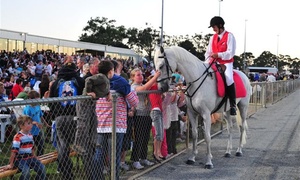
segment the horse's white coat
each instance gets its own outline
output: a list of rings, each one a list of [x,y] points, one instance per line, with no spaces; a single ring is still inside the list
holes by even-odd
[[[211,114],[221,101],[223,98],[218,97],[217,93],[215,76],[211,77],[210,76],[204,79],[203,73],[210,64],[205,63],[181,47],[176,47],[174,46],[169,48],[164,49],[164,53],[161,52],[161,49],[157,48],[154,57],[154,61],[156,69],[161,71],[161,75],[158,79],[159,85],[163,91],[167,91],[169,87],[168,71],[166,67],[166,62],[163,57],[167,58],[169,65],[173,72],[177,69],[182,73],[188,85],[191,84],[190,88],[188,88],[187,93],[191,95],[195,93],[192,98],[186,97],[186,101],[188,108],[188,116],[192,127],[193,145],[193,152],[189,158],[189,162],[195,162],[195,157],[198,153],[196,148],[197,138],[197,129],[198,125],[197,116],[200,115],[203,119],[205,139],[207,146],[207,157],[206,168],[213,168],[211,149],[211,137],[210,133],[211,129]],[[236,155],[242,155],[242,148],[246,140],[246,132],[247,126],[246,119],[247,111],[252,90],[249,80],[245,74],[239,71],[236,71],[241,77],[245,86],[247,93],[246,97],[237,100],[237,106],[240,112],[241,124],[239,125],[240,133],[240,141],[239,146],[236,152]],[[232,127],[233,125],[229,110],[229,102],[227,102],[225,113],[227,124],[227,128],[229,135],[226,153],[225,152],[226,157],[230,156],[232,148]],[[224,112],[225,107],[224,106],[217,112]],[[197,91],[197,89],[203,80],[204,82]],[[171,70],[169,70],[169,77],[171,74]],[[193,110],[192,106],[193,106],[196,111]],[[211,73],[214,70],[210,69]],[[201,78],[197,80],[200,76]]]

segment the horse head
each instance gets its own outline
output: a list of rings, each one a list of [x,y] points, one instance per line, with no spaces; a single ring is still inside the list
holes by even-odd
[[[171,66],[170,65],[165,53],[163,47],[157,47],[155,53],[154,58],[154,62],[156,70],[162,71],[160,76],[157,80],[158,86],[158,88],[164,92],[168,91],[170,86],[170,79],[172,76],[173,71]]]

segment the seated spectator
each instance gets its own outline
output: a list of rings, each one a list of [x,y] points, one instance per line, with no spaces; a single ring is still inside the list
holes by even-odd
[[[86,75],[89,71],[89,64],[87,63],[83,65],[83,76],[87,76]]]
[[[45,74],[42,75],[42,78],[40,84],[38,85],[39,89],[40,97],[43,98],[45,93],[45,92],[49,90],[49,84],[50,82],[49,75],[45,73]]]
[[[41,78],[44,70],[44,68],[42,60],[39,60],[37,66],[36,64],[35,73],[35,77],[40,78]]]
[[[20,92],[16,98],[24,99],[28,99],[28,94],[31,90],[31,88],[29,87],[25,87],[22,92]]]
[[[8,96],[4,93],[5,91],[5,90],[4,86],[2,82],[0,82],[0,102],[3,102],[8,100]],[[0,109],[0,113],[3,114],[10,114],[10,109],[6,107],[1,107]]]
[[[23,80],[20,78],[19,77],[16,81],[16,82],[12,88],[9,98],[12,100],[16,98],[21,91],[22,93],[23,89],[22,84]]]
[[[16,166],[21,172],[20,180],[21,179],[30,179],[30,168],[35,169],[33,170],[37,173],[36,175],[36,179],[38,179],[42,180],[46,179],[46,172],[45,167],[37,158],[33,150],[34,141],[33,137],[30,132],[33,126],[32,123],[33,122],[31,118],[27,116],[22,116],[18,118],[17,123],[20,129],[20,131],[14,136],[13,141],[10,159],[9,165],[4,169],[12,169]]]
[[[4,83],[4,87],[6,91],[6,95],[9,96],[11,92],[11,90],[14,84],[14,76],[9,76],[7,77],[6,78]]]

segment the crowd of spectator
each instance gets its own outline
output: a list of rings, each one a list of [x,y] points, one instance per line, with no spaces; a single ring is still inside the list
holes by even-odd
[[[249,80],[252,82],[275,82],[281,80],[287,80],[294,79],[296,78],[293,74],[287,75],[288,74],[283,74],[275,73],[277,74],[271,73],[267,73],[263,72],[261,73],[249,73]]]
[[[131,60],[118,59],[114,58],[79,54],[68,55],[44,50],[30,54],[25,50],[10,52],[1,51],[0,58],[0,76],[4,89],[3,94],[7,94],[9,101],[17,98],[39,98],[58,97],[58,93],[55,88],[60,78],[69,79],[76,76],[78,82],[83,82],[79,85],[82,89],[78,91],[78,95],[90,95],[83,88],[87,88],[87,81],[91,81],[90,77],[94,77],[100,72],[108,72],[105,70],[100,70],[102,62],[109,61],[113,62],[115,72],[113,76],[106,74],[110,82],[110,90],[120,90],[121,94],[125,95],[132,91],[137,92],[151,89],[161,72],[154,70],[152,63],[140,62],[136,64]],[[117,171],[121,168],[125,170],[131,169],[125,160],[126,152],[132,149],[131,159],[133,168],[138,169],[142,169],[146,166],[151,166],[155,163],[148,159],[148,147],[150,136],[151,128],[155,127],[154,130],[159,131],[158,135],[153,134],[154,139],[160,142],[155,144],[157,151],[153,152],[154,158],[158,163],[172,155],[177,153],[176,146],[176,137],[184,138],[184,133],[185,113],[180,111],[178,107],[184,107],[184,99],[181,94],[176,92],[166,93],[159,95],[163,104],[160,108],[162,118],[158,118],[150,117],[151,105],[148,95],[143,95],[139,96],[139,102],[136,107],[127,107],[128,119],[125,118],[127,129],[120,130],[122,137],[117,149]],[[87,126],[86,122],[80,123],[81,119],[93,116],[86,116],[90,111],[83,110],[88,108],[83,105],[78,109],[63,111],[63,107],[50,107],[51,111],[55,116],[58,143],[57,147],[58,153],[58,164],[59,170],[65,179],[73,179],[72,162],[68,156],[70,152],[69,148],[75,139],[75,145],[77,145],[75,135],[82,134],[89,136],[93,136],[91,128],[96,127],[92,124],[86,129],[84,133],[74,133]],[[72,146],[80,154],[85,158],[86,153],[96,153],[101,154],[101,161],[106,161],[103,150],[96,146]],[[109,138],[107,130],[101,130],[99,123],[103,118],[98,112],[92,115],[98,117],[98,126],[94,130],[98,132],[96,141],[91,140],[84,142],[91,144],[100,140],[102,145],[104,138]],[[174,85],[173,89],[176,90],[182,86],[184,79],[180,72],[176,71],[173,75]],[[122,89],[125,85],[121,87],[119,77],[123,78],[129,86],[128,92]],[[92,168],[91,163],[83,162],[86,172]],[[161,120],[160,129],[151,122]],[[95,148],[96,151],[90,151],[81,147],[88,147]],[[99,105],[94,104],[89,107],[95,110]],[[77,125],[74,123],[74,116],[78,116]],[[33,90],[36,92],[33,97],[28,93]],[[40,146],[38,154],[43,154],[43,150]],[[104,167],[100,167],[100,172],[105,171]],[[152,103],[152,107],[156,110],[156,106]],[[126,100],[128,106],[130,100]],[[90,88],[94,94],[93,87]],[[91,175],[91,179],[96,178]],[[91,83],[96,87],[95,83]],[[95,162],[99,161],[99,157]],[[110,141],[105,140],[106,143]]]

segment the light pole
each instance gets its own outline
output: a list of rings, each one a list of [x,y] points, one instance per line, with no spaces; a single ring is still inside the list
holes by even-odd
[[[279,42],[279,35],[277,35],[277,55],[276,64],[277,70],[279,70],[278,63],[278,56]]]
[[[219,16],[221,16],[221,2],[224,0],[219,0]]]
[[[245,72],[246,66],[246,33],[247,25],[246,27],[247,21],[247,19],[245,19],[245,25],[244,40],[244,52],[243,65],[243,69]]]
[[[163,22],[164,8],[164,0],[162,0],[162,10],[161,23],[161,34],[160,45],[162,48],[163,42]]]

